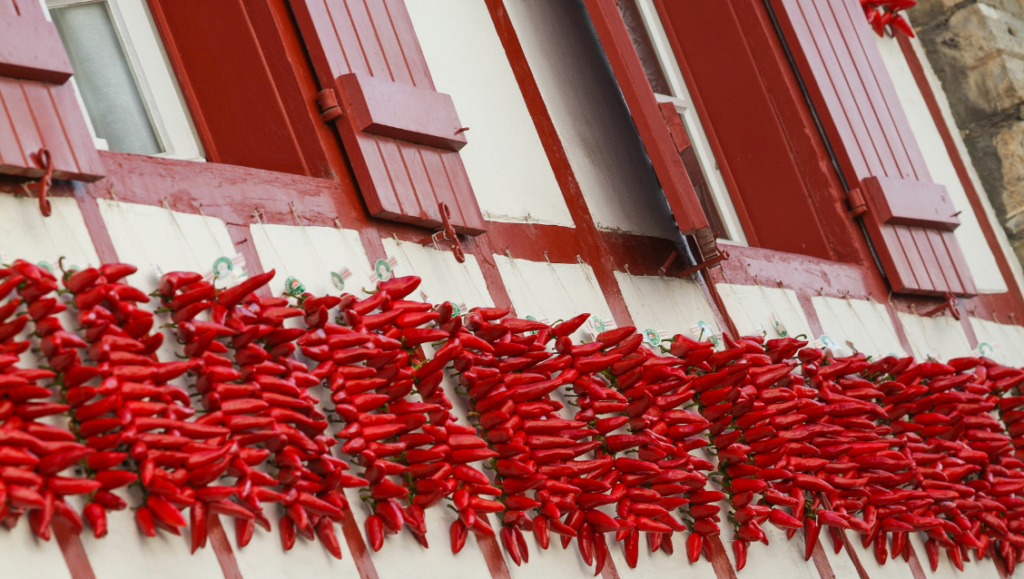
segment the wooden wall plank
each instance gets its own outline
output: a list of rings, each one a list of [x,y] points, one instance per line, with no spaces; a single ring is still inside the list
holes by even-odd
[[[43,138],[33,120],[31,109],[27,97],[23,91],[21,81],[0,76],[0,96],[3,100],[14,130],[13,138],[18,143],[22,153],[24,164],[19,165],[26,169],[14,174],[27,174],[33,172],[28,169],[37,167],[30,158],[30,153],[34,153],[44,146]]]
[[[21,80],[20,83],[27,100],[33,120],[45,147],[50,153],[55,167],[74,167],[77,173],[78,165],[75,156],[71,150],[63,127],[60,120],[60,114],[50,97],[48,85],[38,82]],[[53,89],[59,90],[60,86]]]

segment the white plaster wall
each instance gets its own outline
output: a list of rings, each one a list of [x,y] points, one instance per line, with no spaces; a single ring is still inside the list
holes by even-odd
[[[459,264],[450,250],[439,250],[414,243],[385,238],[383,244],[386,254],[399,260],[394,269],[395,276],[416,275],[422,278],[421,288],[409,298],[438,303],[450,301],[454,304],[464,304],[470,308],[481,306],[490,307],[493,303],[475,256],[466,253],[466,262]]]
[[[949,559],[944,549],[940,549],[939,563],[936,571],[932,571],[925,548],[925,535],[921,533],[912,533],[909,537],[921,566],[924,571],[924,575],[929,579],[956,579],[964,576],[981,579],[999,579],[1000,576],[993,560],[989,558],[983,561],[977,561],[971,551],[971,561],[964,560],[964,571],[960,572]]]
[[[884,565],[879,565],[874,554],[874,545],[869,545],[866,549],[862,546],[860,534],[849,532],[850,542],[857,554],[860,561],[868,576],[872,579],[905,579],[912,576],[908,563],[903,560],[901,556],[894,557],[890,555]],[[829,542],[828,549],[831,549],[830,539],[826,539],[823,531],[822,538]],[[891,537],[886,546],[891,547]],[[844,556],[845,550],[838,556]]]
[[[164,531],[158,531],[157,537],[145,537],[136,525],[134,508],[141,504],[141,495],[120,489],[114,492],[129,502],[129,509],[107,513],[108,535],[96,540],[88,526],[81,536],[82,543],[96,577],[104,579],[137,579],[140,575],[155,579],[177,579],[183,577],[199,579],[220,579],[224,576],[212,547],[209,543],[205,549],[197,550],[195,554],[190,553],[190,533],[187,528],[182,530],[182,536],[175,536]],[[76,500],[75,505],[80,509],[85,503]],[[187,518],[188,510],[182,513]]]
[[[330,274],[347,266],[353,275],[345,282],[345,292],[362,296],[361,288],[372,288],[370,277],[373,271],[357,231],[323,227],[252,224],[249,229],[264,271],[276,270],[276,274],[270,285],[273,295],[284,294],[286,278],[293,276],[305,286],[307,291],[315,295],[336,295],[340,293],[333,285]]]
[[[989,353],[986,349],[984,354],[1000,363],[1019,367],[1024,366],[1024,327],[1013,324],[1004,324],[972,317],[970,321],[980,347],[982,343],[986,343],[994,347],[994,352]]]
[[[926,165],[934,182],[945,185],[956,209],[961,212],[959,216],[961,224],[954,232],[963,250],[968,265],[979,291],[983,293],[1003,293],[1008,289],[992,253],[995,249],[988,245],[962,184],[955,170],[943,141],[897,41],[892,38],[876,38],[876,41],[924,157]],[[948,114],[948,107],[941,86],[934,77],[928,59],[919,51],[919,57],[942,109]],[[961,141],[954,121],[947,117],[947,123],[955,140]],[[987,203],[987,197],[977,183],[975,188],[981,193],[982,201]],[[962,153],[965,164],[971,165],[970,157]],[[997,221],[991,220],[998,232],[1003,233]]]
[[[886,307],[882,304],[869,300],[863,300],[820,297],[813,297],[812,302],[824,333],[840,344],[845,344],[848,340],[859,351],[871,356],[878,357],[893,354],[900,356],[905,354],[896,333]]]
[[[450,550],[449,527],[456,517],[455,513],[444,505],[451,503],[446,501],[425,511],[425,518],[429,548],[425,549],[419,545],[407,529],[396,535],[386,535],[382,549],[375,553],[371,552],[371,557],[378,576],[382,579],[430,578],[445,579],[453,577],[455,570],[459,577],[467,579],[487,579],[491,577],[485,560],[474,535],[470,534],[462,551],[454,556]],[[347,491],[346,495],[351,505],[354,517],[365,539],[365,520],[370,514],[369,507],[359,502],[357,492]],[[280,577],[283,568],[279,562],[275,562],[277,574],[269,574],[266,578]],[[497,528],[498,520],[490,517],[492,527]],[[357,576],[353,568],[352,573],[342,576],[353,578]],[[318,545],[314,546],[318,549],[323,549]],[[274,544],[275,549],[281,548]]]
[[[802,532],[796,533],[791,540],[787,540],[785,532],[768,523],[761,526],[770,541],[767,546],[762,543],[752,543],[748,548],[746,567],[736,575],[741,576],[748,574],[759,579],[822,579],[813,560],[804,561],[804,544]],[[723,531],[723,539],[728,536],[730,541],[723,541],[729,552],[731,561],[735,564],[735,558],[732,550],[731,531]],[[835,574],[836,579],[855,579],[856,575],[843,575],[837,570]]]
[[[331,556],[319,541],[309,541],[300,536],[296,540],[294,547],[289,551],[285,551],[282,545],[278,526],[281,510],[278,505],[266,504],[265,511],[274,528],[269,532],[257,527],[249,544],[243,548],[237,546],[234,519],[229,517],[220,517],[242,576],[246,579],[278,579],[286,573],[291,576],[304,577],[355,577],[359,574],[340,525],[334,524],[335,532],[342,551],[342,557],[340,561]]]
[[[607,321],[612,320],[612,315],[590,266],[583,264],[555,264],[508,258],[502,255],[494,255],[495,260],[507,291],[518,317],[531,316],[539,320],[546,319],[551,325],[560,320],[566,320],[583,313],[599,316]],[[573,337],[578,340],[585,338],[586,324]]]
[[[621,272],[614,272],[618,285],[635,325],[640,329],[652,328],[659,331],[667,331],[669,335],[682,334],[690,336],[690,328],[700,321],[708,323],[714,330],[716,334],[721,331],[714,313],[701,287],[697,282],[686,279],[656,276],[634,276]]]
[[[51,198],[52,214],[48,219],[42,216],[36,198],[0,195],[0,249],[8,260],[23,259],[36,263],[43,261],[50,263],[59,277],[58,259],[65,256],[64,267],[73,265],[83,268],[100,264],[76,200],[72,198],[60,197]]]
[[[487,220],[538,223],[573,226],[572,220],[487,8],[483,2],[466,2],[458,0],[411,0],[406,3],[437,90],[451,95],[463,126],[469,127],[467,146],[460,151],[483,214]]]
[[[898,315],[914,351],[913,353],[918,360],[922,361],[929,357],[942,361],[958,357],[968,356],[972,349],[960,322],[945,314],[934,317],[925,317],[903,312]]]
[[[148,293],[156,289],[159,278],[151,266],[156,265],[165,273],[178,270],[192,271],[205,274],[211,271],[215,260],[221,256],[232,257],[237,253],[224,222],[217,218],[171,211],[158,206],[127,203],[100,199],[98,203],[100,212],[121,262],[136,265],[140,270],[128,278],[128,282]]]
[[[750,335],[756,333],[762,328],[766,330],[769,340],[778,337],[772,318],[773,312],[778,316],[790,337],[796,337],[804,333],[809,339],[812,335],[810,327],[796,295],[792,290],[759,286],[748,286],[733,284],[715,284],[729,314],[741,335]]]
[[[70,579],[71,575],[55,537],[47,543],[35,537],[30,529],[27,518],[23,516],[14,530],[0,529],[0,552],[4,553],[3,563],[0,567],[0,578],[7,579],[35,578],[42,579]]]
[[[829,534],[826,529],[821,532],[819,540],[834,575],[838,579],[858,579],[859,575],[851,557],[844,548],[840,553],[836,554]],[[803,534],[800,530],[794,538],[794,540],[800,539],[801,549],[803,546]],[[849,535],[852,541],[855,538],[851,532]]]
[[[591,213],[599,228],[673,238],[678,234],[662,192],[583,5],[580,0],[508,0],[505,4],[539,88]]]

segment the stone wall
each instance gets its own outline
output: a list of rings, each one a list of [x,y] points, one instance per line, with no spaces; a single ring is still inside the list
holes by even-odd
[[[983,184],[1019,258],[1024,263],[1024,0],[919,0],[919,4],[909,14],[934,70],[942,82],[953,113]]]

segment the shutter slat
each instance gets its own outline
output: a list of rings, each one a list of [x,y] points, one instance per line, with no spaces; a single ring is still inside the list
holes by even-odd
[[[76,159],[69,146],[59,115],[50,96],[47,84],[29,81],[22,81],[22,86],[32,112],[33,118],[46,147],[50,152],[55,166],[77,167]]]
[[[403,51],[395,30],[392,20],[392,16],[382,2],[370,2],[365,5],[384,59],[388,66],[389,73],[393,82],[417,86],[408,67],[405,62]],[[424,87],[432,90],[434,87]]]
[[[75,156],[75,162],[82,172],[88,171],[101,172],[101,162],[84,115],[81,110],[77,98],[70,84],[58,87],[51,85],[48,92],[56,109],[59,113],[59,117],[68,146]]]
[[[800,10],[805,13],[809,19],[806,23],[809,29],[806,34],[817,49],[819,75],[824,79],[831,91],[823,90],[823,94],[831,94],[833,103],[829,107],[843,111],[842,116],[837,116],[834,120],[840,131],[850,133],[844,140],[850,140],[855,145],[850,152],[851,159],[858,173],[878,175],[889,175],[895,167],[887,164],[882,152],[878,150],[872,140],[871,130],[879,131],[879,127],[869,127],[865,121],[864,107],[870,108],[871,104],[864,93],[857,97],[846,73],[848,72],[840,58],[846,47],[842,44],[837,47],[832,44],[836,40],[828,33],[830,22],[834,32],[834,22],[824,18],[812,3],[795,0],[788,1],[804,5]],[[822,32],[818,36],[810,32],[816,29]]]
[[[941,265],[938,259],[935,255],[927,230],[921,228],[909,227],[907,229],[913,237],[914,242],[918,252],[924,265],[925,271],[929,277],[931,287],[952,290],[946,283],[945,276],[941,270]]]
[[[0,79],[0,173],[13,171],[15,167],[24,166],[25,162],[24,156],[19,143],[15,136],[15,132],[13,124],[5,105],[5,100],[2,93],[2,79]]]
[[[403,0],[384,0],[383,4],[386,8],[395,32],[400,40],[402,47],[404,61],[409,71],[415,86],[432,90],[435,89],[423,52],[419,44],[410,16]]]
[[[970,270],[960,245],[953,231],[944,231],[939,233],[947,252],[953,263],[955,272],[963,288],[964,295],[973,295],[977,294],[977,288],[970,273]]]
[[[935,257],[939,263],[938,271],[943,275],[944,282],[954,294],[963,294],[965,289],[956,273],[956,268],[954,263],[948,252],[944,241],[942,237],[942,232],[934,229],[918,229],[928,236],[931,252]]]
[[[375,186],[380,182],[391,185],[391,196],[382,195],[387,189],[376,191],[381,200],[381,204],[392,214],[394,219],[408,223],[419,224],[424,221],[416,218],[422,211],[422,202],[417,193],[417,185],[397,142],[393,139],[378,136],[373,138],[383,160],[383,175],[375,176],[374,181]]]
[[[290,0],[322,87],[337,90],[343,114],[335,123],[370,213],[374,216],[434,228],[442,226],[437,201],[446,202],[452,213],[452,225],[459,234],[480,234],[486,227],[460,156],[455,151],[466,142],[450,97],[436,92],[403,0]]]
[[[437,220],[442,218],[437,208],[437,203],[442,202],[447,204],[450,210],[452,219],[463,221],[467,218],[462,212],[461,204],[457,203],[455,191],[448,175],[448,171],[444,161],[445,156],[458,154],[448,151],[437,149],[433,150],[422,150],[421,153],[424,165],[430,178],[435,201],[428,207],[423,207],[432,216],[436,215]]]
[[[933,183],[899,98],[858,3],[845,0],[770,0],[780,17],[784,35],[790,37],[790,45],[848,183],[864,191],[869,210],[862,218],[894,292],[971,295],[975,287],[952,232],[959,224],[945,188]]]
[[[0,117],[0,168],[7,174],[18,174],[17,170],[31,165],[26,153],[33,145],[32,139],[34,134],[36,139],[35,150],[42,146],[33,125],[31,134],[23,129],[26,120],[30,118],[27,106],[24,102],[24,97],[20,90],[20,84],[14,79],[0,77],[0,112],[4,113]]]
[[[327,4],[338,4],[341,0],[309,0],[308,4],[310,8],[312,22],[316,28],[316,33],[327,38],[334,37],[335,42],[312,43],[308,44],[311,52],[320,53],[314,56],[314,62],[324,62],[324,65],[315,67],[323,86],[331,86],[337,74],[356,72],[368,73],[366,62],[351,22],[345,10],[330,10]],[[325,60],[321,61],[315,56],[322,56]],[[336,70],[336,74],[330,73]]]
[[[866,131],[871,146],[877,149],[877,155],[884,168],[884,175],[914,178],[915,173],[901,143],[897,142],[895,147],[888,137],[898,134],[874,73],[869,64],[855,26],[844,6],[826,0],[817,2],[819,12],[826,24],[826,29],[855,104],[860,112],[861,131]],[[886,135],[880,140],[876,135]]]
[[[409,222],[420,223],[440,221],[440,215],[436,208],[436,199],[435,187],[430,178],[430,172],[436,175],[436,171],[429,171],[424,160],[433,156],[432,152],[428,153],[421,152],[420,148],[413,144],[401,141],[391,141],[391,145],[395,147],[397,154],[400,158],[408,178],[408,190],[402,202],[404,215],[423,215],[424,219]]]
[[[34,121],[31,109],[26,95],[23,90],[22,81],[8,78],[0,77],[0,95],[3,99],[14,130],[14,138],[19,144],[23,158],[17,166],[28,168],[36,168],[29,155],[44,147],[42,137]],[[22,170],[19,174],[26,174],[26,170]]]
[[[896,248],[902,251],[910,266],[909,278],[903,282],[907,287],[926,292],[934,291],[936,287],[932,282],[923,256],[913,230],[905,226],[883,226],[892,228],[895,232],[898,240]]]
[[[872,97],[872,103],[883,108],[887,124],[886,135],[896,154],[907,159],[911,167],[902,176],[930,183],[931,179],[922,151],[918,145],[908,119],[899,103],[897,92],[874,40],[874,34],[869,27],[864,25],[863,12],[858,8],[853,8],[848,3],[841,5],[846,11],[850,28],[857,36],[857,46],[866,63],[865,74],[866,81],[871,88],[877,88],[878,93]],[[891,103],[897,104],[895,109],[891,107]]]
[[[345,9],[351,18],[352,32],[359,45],[366,63],[367,73],[375,77],[395,80],[395,76],[390,67],[373,22],[367,9],[366,3],[359,1],[345,0]],[[332,11],[332,15],[337,13],[336,9]],[[397,61],[391,65],[398,65]]]

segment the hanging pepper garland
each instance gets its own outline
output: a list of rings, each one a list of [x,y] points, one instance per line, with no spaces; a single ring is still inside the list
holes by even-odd
[[[677,335],[655,352],[632,327],[604,331],[585,344],[571,339],[589,317],[585,314],[553,325],[510,317],[508,309],[478,308],[459,316],[452,305],[407,300],[420,283],[413,276],[382,282],[369,297],[293,295],[272,299],[255,294],[275,276],[271,271],[220,291],[195,272],[166,273],[153,296],[170,319],[183,361],[161,362],[156,354],[163,342],[144,294],[123,282],[136,268],[121,263],[65,274],[62,280],[40,267],[19,260],[0,273],[0,522],[11,529],[25,513],[34,534],[48,541],[53,518],[63,519],[74,532],[106,533],[106,512],[130,506],[115,490],[137,484],[144,498],[132,507],[141,532],[149,537],[190,528],[192,552],[204,546],[209,515],[232,516],[240,548],[248,545],[257,528],[273,529],[268,505],[274,504],[283,547],[290,550],[298,539],[319,540],[335,558],[343,555],[334,527],[350,508],[343,489],[356,489],[371,512],[364,527],[372,549],[383,549],[386,535],[408,530],[427,548],[425,509],[447,504],[458,514],[449,530],[452,553],[462,550],[470,533],[497,536],[516,566],[530,561],[524,533],[532,532],[545,550],[554,532],[600,575],[614,541],[622,543],[628,566],[638,566],[642,533],[650,552],[674,553],[676,533],[684,534],[688,560],[712,556],[712,537],[729,530],[737,569],[744,569],[750,542],[767,542],[764,524],[803,536],[808,559],[825,527],[837,553],[843,548],[842,532],[858,533],[880,563],[910,556],[908,533],[923,532],[930,566],[936,570],[942,549],[959,570],[971,557],[999,556],[1011,573],[1024,556],[1024,372],[980,357],[916,364],[912,358],[837,357],[795,338],[722,337],[723,347]],[[460,424],[441,383],[452,374],[470,407],[470,424]],[[42,369],[19,367],[29,349],[41,353]],[[64,499],[76,493],[88,498],[81,516]],[[310,389],[323,386],[333,407],[321,403]],[[39,422],[66,416],[67,429]],[[500,516],[500,531],[490,528],[486,514]],[[65,329],[62,313],[77,321],[75,330]],[[169,383],[185,378],[189,389]]]
[[[904,16],[900,13],[917,5],[917,0],[859,0],[869,23],[874,31],[880,37],[884,37],[886,26],[891,26],[894,33],[902,33],[910,37],[916,36],[913,29]]]

